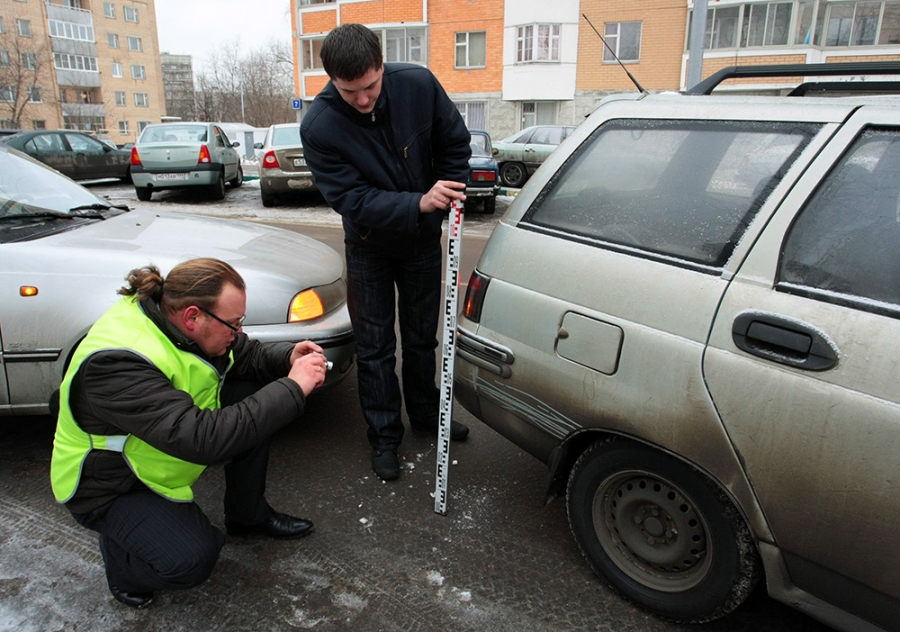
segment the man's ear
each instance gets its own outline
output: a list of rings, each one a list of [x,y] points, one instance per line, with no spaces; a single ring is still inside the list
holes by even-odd
[[[186,331],[191,332],[195,331],[199,325],[200,318],[202,314],[201,310],[195,306],[187,306],[180,314],[179,319],[183,324]]]

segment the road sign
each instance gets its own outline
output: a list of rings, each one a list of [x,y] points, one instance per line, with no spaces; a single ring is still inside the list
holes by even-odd
[[[303,106],[303,102],[302,99],[298,98],[294,98],[293,100],[292,98],[292,108],[295,110],[301,110]]]

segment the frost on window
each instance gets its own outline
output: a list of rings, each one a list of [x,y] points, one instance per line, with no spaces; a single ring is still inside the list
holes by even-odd
[[[900,182],[900,133],[894,130],[872,128],[861,135],[838,164],[828,175],[800,212],[785,241],[779,277],[779,282],[894,305],[900,305]]]
[[[621,245],[706,266],[722,267],[766,199],[818,127],[769,122],[738,122],[619,120],[604,124],[573,154],[525,216],[527,222],[589,240]]]

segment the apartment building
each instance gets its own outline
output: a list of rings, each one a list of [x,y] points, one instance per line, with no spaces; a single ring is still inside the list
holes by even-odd
[[[0,8],[0,126],[26,129],[57,128],[85,130],[111,139],[119,144],[135,140],[142,128],[152,122],[158,122],[165,113],[154,0],[129,0],[114,2],[94,0],[2,0]]]
[[[197,120],[196,93],[191,55],[180,55],[163,52],[160,57],[165,95],[166,112],[168,117],[175,117],[185,120]]]
[[[291,0],[295,50],[295,85],[297,95],[310,102],[327,82],[318,54],[325,35],[338,24],[360,22],[372,28],[382,40],[386,60],[424,64],[434,72],[458,106],[470,128],[487,129],[494,138],[502,138],[532,124],[578,124],[605,95],[637,89],[635,81],[648,91],[676,90],[688,88],[689,46],[694,0],[477,0]],[[702,78],[731,65],[811,63],[900,59],[900,0],[708,0],[704,33]],[[762,79],[725,82],[722,90],[782,94],[793,82]]]

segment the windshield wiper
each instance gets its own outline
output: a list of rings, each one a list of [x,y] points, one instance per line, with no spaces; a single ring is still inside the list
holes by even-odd
[[[97,203],[81,205],[69,209],[69,213],[74,216],[92,218],[105,219],[104,215],[95,212],[93,213],[90,211],[99,211],[113,209],[117,209],[125,211],[131,211],[126,205],[113,205]]]
[[[38,211],[40,212],[28,213],[23,213],[7,215],[0,215],[0,221],[11,220],[24,220],[47,219],[74,219],[80,216],[71,214],[53,211]]]

